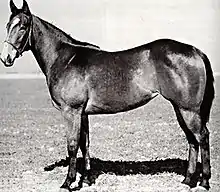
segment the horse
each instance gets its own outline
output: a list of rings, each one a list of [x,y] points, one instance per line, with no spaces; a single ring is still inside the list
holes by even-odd
[[[80,147],[83,157],[83,172],[76,190],[87,184],[91,185],[91,173],[89,147],[89,120],[87,116],[97,114],[112,114],[128,111],[143,106],[159,95],[161,95],[170,102],[173,107],[180,126],[184,132],[189,144],[189,148],[188,165],[183,183],[195,188],[197,182],[192,181],[195,176],[199,147],[201,151],[201,164],[202,164],[200,185],[208,190],[210,188],[209,181],[211,176],[210,163],[210,158],[209,131],[206,124],[209,120],[211,109],[215,94],[213,73],[209,59],[202,51],[191,45],[169,39],[159,39],[140,46],[121,51],[111,52],[103,50],[96,46],[71,40],[66,34],[56,27],[31,13],[27,2],[23,0],[23,5],[21,9],[17,8],[12,0],[10,0],[11,15],[7,24],[7,34],[3,49],[1,56],[2,61],[6,67],[12,66],[15,60],[25,51],[31,50],[36,60],[45,76],[51,99],[54,105],[61,113],[67,123],[67,148],[69,159],[68,173],[65,180],[60,189],[63,191],[72,191],[71,185],[76,179],[76,156]]]

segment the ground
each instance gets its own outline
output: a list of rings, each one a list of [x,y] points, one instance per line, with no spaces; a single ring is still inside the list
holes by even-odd
[[[96,183],[91,186],[81,189],[81,191],[88,192],[163,192],[191,191],[188,186],[181,184],[185,170],[188,153],[188,145],[183,132],[177,122],[171,105],[160,96],[145,106],[129,112],[112,115],[100,115],[90,117],[90,137],[91,141],[90,152],[92,160],[93,177]],[[67,172],[66,161],[66,150],[65,125],[59,111],[53,108],[44,80],[29,80],[0,80],[0,191],[9,192],[51,192],[58,191],[60,186],[64,180]],[[210,192],[220,192],[220,78],[216,78],[216,96],[212,110],[210,122],[208,126],[210,131],[212,177],[210,181],[211,188]],[[81,155],[79,152],[78,169],[80,175]]]

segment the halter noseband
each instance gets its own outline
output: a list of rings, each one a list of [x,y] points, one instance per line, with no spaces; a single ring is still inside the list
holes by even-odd
[[[5,42],[12,46],[17,52],[19,56],[22,56],[22,52],[23,53],[25,48],[28,43],[29,43],[29,46],[31,46],[31,35],[33,24],[32,18],[31,17],[31,21],[28,33],[28,36],[24,45],[22,49],[18,48],[13,44],[10,42],[6,40],[3,42]],[[26,32],[27,34],[27,31]]]

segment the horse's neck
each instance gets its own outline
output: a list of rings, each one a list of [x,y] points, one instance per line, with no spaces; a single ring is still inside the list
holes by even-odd
[[[72,42],[71,38],[70,38],[61,31],[44,21],[35,16],[33,16],[33,26],[31,38],[31,49],[43,73],[47,76],[50,71],[51,66],[54,64],[57,59],[59,55],[59,50],[58,46],[60,41]]]

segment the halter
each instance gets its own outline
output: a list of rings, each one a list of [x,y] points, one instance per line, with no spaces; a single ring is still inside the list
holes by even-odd
[[[6,40],[3,42],[5,42],[12,46],[17,52],[19,56],[17,57],[22,56],[22,52],[23,53],[25,48],[28,43],[30,47],[31,45],[31,34],[33,26],[33,22],[31,17],[31,21],[28,33],[28,36],[24,45],[22,49],[20,50],[21,49],[15,46],[15,45],[10,42]],[[26,30],[26,32],[25,35],[27,32]]]

